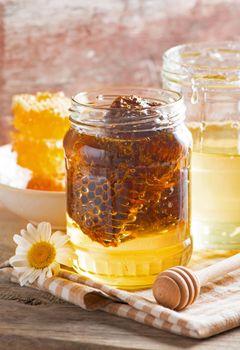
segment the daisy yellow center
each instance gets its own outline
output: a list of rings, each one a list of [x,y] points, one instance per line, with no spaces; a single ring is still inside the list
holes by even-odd
[[[37,269],[42,269],[49,266],[54,260],[56,256],[56,250],[54,246],[48,242],[44,241],[42,241],[34,244],[33,244],[28,253],[28,258],[29,264],[33,267]]]

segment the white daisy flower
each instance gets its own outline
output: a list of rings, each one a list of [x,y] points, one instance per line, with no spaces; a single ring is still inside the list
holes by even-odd
[[[19,284],[22,286],[28,283],[33,283],[37,278],[41,284],[45,279],[57,274],[60,268],[60,263],[71,267],[75,256],[73,250],[68,242],[70,238],[66,235],[59,231],[52,234],[51,224],[46,222],[42,222],[36,227],[29,223],[26,228],[20,231],[20,234],[15,234],[13,239],[17,246],[15,254],[9,261],[11,265],[19,274]]]

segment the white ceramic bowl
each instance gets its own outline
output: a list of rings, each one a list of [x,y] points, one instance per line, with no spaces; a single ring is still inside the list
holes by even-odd
[[[0,147],[0,200],[3,206],[4,206],[12,212],[32,223],[36,224],[42,221],[50,222],[53,228],[64,230],[66,227],[66,193],[64,192],[45,191],[39,190],[26,189],[25,186],[29,178],[30,172],[29,170],[19,167],[16,163],[16,153],[11,151],[11,145],[5,145]]]
[[[66,226],[66,194],[62,192],[42,191],[38,190],[24,189],[14,188],[10,186],[6,185],[0,184],[0,200],[3,205],[12,212],[32,223],[36,224],[42,221],[50,222],[53,228],[58,229],[65,230]]]

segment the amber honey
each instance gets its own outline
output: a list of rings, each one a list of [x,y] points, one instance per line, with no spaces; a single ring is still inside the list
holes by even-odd
[[[147,101],[135,96],[112,96],[111,111],[101,111],[100,115],[104,120],[105,127],[101,130],[88,130],[86,126],[73,123],[64,140],[67,171],[67,230],[75,247],[79,258],[75,266],[78,271],[103,282],[129,289],[142,288],[152,284],[156,276],[161,270],[174,265],[187,263],[191,254],[190,222],[189,217],[189,177],[191,136],[182,122],[171,125],[159,119],[155,129],[147,123],[153,108],[156,113],[156,106],[163,108],[159,101]],[[144,127],[136,127],[134,132],[129,124],[129,120],[139,124],[145,122]],[[122,125],[114,126],[114,132],[105,125],[112,125],[117,122]],[[86,117],[86,106],[82,114]]]

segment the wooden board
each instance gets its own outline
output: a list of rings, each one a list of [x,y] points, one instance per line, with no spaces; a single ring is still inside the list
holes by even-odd
[[[69,350],[80,349],[144,349],[151,350],[156,349],[167,350],[183,348],[198,350],[219,350],[227,348],[231,350],[239,350],[240,338],[240,331],[236,329],[204,341],[193,340],[177,336],[142,325],[129,320],[123,319],[100,312],[88,312],[66,303],[43,292],[33,290],[10,283],[0,276],[0,350],[20,350],[65,349]],[[25,227],[26,222],[18,218],[4,209],[0,207],[0,262],[5,260],[14,253],[14,245],[12,239],[13,233],[17,233],[19,229]]]

